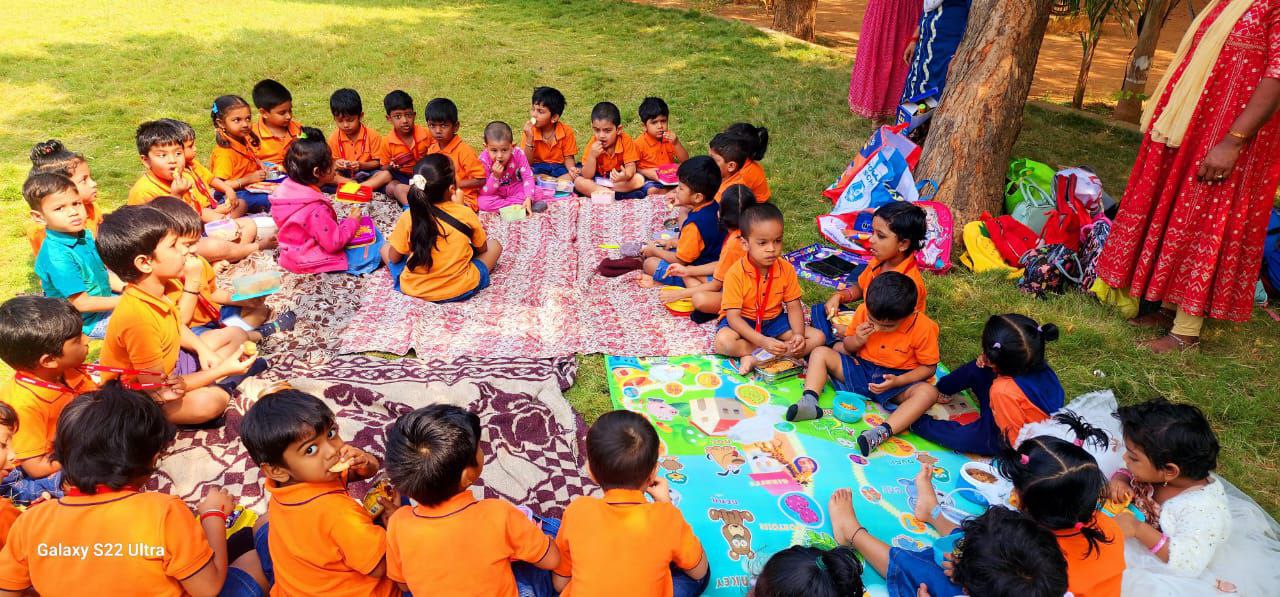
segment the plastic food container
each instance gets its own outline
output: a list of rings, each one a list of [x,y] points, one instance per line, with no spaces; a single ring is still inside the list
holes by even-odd
[[[525,208],[522,204],[514,204],[500,208],[499,213],[503,221],[510,222],[514,222],[524,220],[527,215]]]
[[[371,189],[354,182],[349,182],[342,185],[338,190],[335,196],[338,201],[342,202],[360,204],[368,204],[372,199],[373,194]]]
[[[862,420],[865,399],[855,393],[839,391],[835,395],[833,402],[833,416],[838,420],[845,423],[853,423]]]
[[[688,317],[694,310],[694,306],[691,299],[685,298],[665,304],[665,308],[673,315],[683,317]],[[663,289],[681,289],[681,287],[667,286]]]
[[[238,277],[232,280],[233,292],[232,301],[240,301],[270,295],[279,291],[283,272],[277,271],[264,271]]]
[[[233,241],[238,237],[239,233],[236,222],[232,220],[217,220],[204,224],[204,232],[207,237],[229,241]]]
[[[656,170],[656,175],[658,182],[665,186],[676,186],[678,183],[677,171],[679,166],[676,163],[660,165]]]

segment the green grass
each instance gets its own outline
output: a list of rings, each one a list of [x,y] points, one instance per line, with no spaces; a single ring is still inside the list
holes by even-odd
[[[499,118],[515,124],[527,117],[529,92],[535,85],[556,85],[569,99],[567,122],[584,132],[592,104],[607,99],[622,107],[626,131],[638,132],[634,108],[645,95],[660,95],[672,106],[674,128],[695,151],[726,124],[743,119],[769,127],[772,140],[765,161],[777,203],[786,210],[789,248],[817,241],[813,218],[827,207],[818,193],[836,176],[870,131],[870,124],[850,115],[845,101],[850,61],[834,52],[785,41],[737,23],[614,1],[515,0],[506,2],[436,2],[423,8],[390,1],[234,1],[199,3],[51,1],[15,4],[0,25],[0,129],[0,246],[10,258],[0,269],[0,297],[33,290],[35,283],[21,226],[27,210],[18,192],[29,166],[25,156],[33,143],[54,136],[89,156],[105,208],[119,206],[140,169],[131,136],[140,121],[160,117],[184,118],[197,127],[205,160],[212,141],[207,109],[214,97],[228,92],[247,96],[256,79],[278,78],[294,92],[296,118],[330,131],[327,97],[335,88],[351,86],[362,92],[369,124],[386,131],[379,100],[389,89],[405,88],[421,106],[434,96],[452,97],[460,106],[464,138],[475,145],[485,122]],[[1006,281],[959,272],[929,279],[931,315],[943,325],[943,359],[955,365],[975,356],[981,324],[992,313],[1016,311],[1059,324],[1066,333],[1049,355],[1071,395],[1109,386],[1126,402],[1159,395],[1199,404],[1210,416],[1223,441],[1222,471],[1274,512],[1280,511],[1279,416],[1269,400],[1279,397],[1273,373],[1280,370],[1280,335],[1271,321],[1208,326],[1203,355],[1154,357],[1137,352],[1132,343],[1145,336],[1082,295],[1037,302],[1020,294]],[[1140,139],[1132,133],[1110,129],[1087,118],[1029,108],[1016,153],[1054,164],[1093,165],[1112,194],[1120,195]],[[609,408],[602,357],[586,354],[569,400],[590,420]],[[823,290],[809,286],[806,300],[824,300]]]

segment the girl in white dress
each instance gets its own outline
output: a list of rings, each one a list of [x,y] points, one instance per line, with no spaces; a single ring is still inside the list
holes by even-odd
[[[1126,510],[1115,517],[1126,538],[1126,569],[1123,581],[1123,596],[1196,596],[1230,594],[1254,596],[1273,595],[1280,585],[1280,537],[1276,524],[1257,505],[1211,472],[1216,467],[1220,444],[1199,408],[1158,399],[1117,410],[1124,436],[1126,466],[1113,476],[1110,489],[1112,499],[1119,502],[1133,501],[1146,517],[1145,523]]]

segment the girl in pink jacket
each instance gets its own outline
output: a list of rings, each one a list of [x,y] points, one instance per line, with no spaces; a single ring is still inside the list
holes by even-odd
[[[346,218],[340,221],[328,197],[319,188],[335,179],[334,161],[322,132],[315,128],[305,127],[286,153],[285,166],[288,177],[270,197],[271,215],[278,228],[279,253],[278,262],[286,270],[297,273],[345,272],[355,274],[367,273],[380,266],[379,247],[382,237],[359,205],[351,206]]]

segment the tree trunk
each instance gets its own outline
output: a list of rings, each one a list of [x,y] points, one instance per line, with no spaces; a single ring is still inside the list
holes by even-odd
[[[812,42],[815,38],[817,0],[776,0],[773,3],[774,9],[773,28],[803,40]]]
[[[1077,82],[1072,102],[1072,107],[1077,110],[1082,109],[1092,63],[1095,55],[1097,46],[1100,40],[1100,35],[1095,37],[1092,33],[1081,33],[1083,52],[1082,60],[1079,70]]]
[[[949,68],[946,90],[932,122],[918,170],[918,179],[929,178],[939,183],[939,196],[950,205],[959,223],[975,220],[985,210],[997,215],[1002,208],[1004,181],[1013,147],[1021,129],[1024,108],[1033,80],[1035,66],[1048,22],[1052,0],[974,0],[965,36]]]
[[[1136,123],[1140,121],[1142,111],[1143,97],[1146,92],[1147,79],[1164,21],[1164,17],[1170,0],[1149,0],[1141,23],[1137,41],[1132,51],[1126,70],[1118,102],[1113,115],[1118,120]]]

